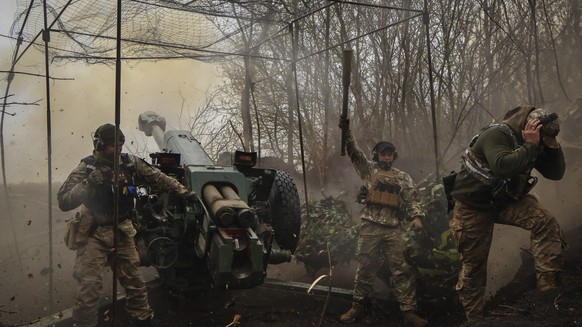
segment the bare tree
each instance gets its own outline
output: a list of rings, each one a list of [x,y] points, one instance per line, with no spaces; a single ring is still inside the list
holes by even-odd
[[[432,2],[428,12],[431,16],[430,37],[433,54],[433,72],[427,72],[427,51],[424,43],[422,21],[413,18],[414,12],[403,10],[381,10],[348,4],[335,5],[296,24],[298,58],[297,65],[298,87],[301,103],[301,118],[294,115],[295,93],[289,62],[256,59],[253,79],[261,129],[266,136],[262,147],[273,155],[285,157],[288,162],[296,164],[299,151],[296,125],[299,118],[305,123],[304,138],[308,170],[317,169],[320,184],[325,185],[329,167],[338,151],[339,137],[332,137],[338,130],[331,122],[338,118],[339,111],[334,104],[340,103],[341,47],[350,47],[354,52],[354,63],[350,97],[351,125],[361,146],[368,150],[378,139],[388,139],[406,149],[403,159],[428,168],[434,165],[425,159],[433,147],[427,139],[432,138],[428,74],[435,76],[435,95],[440,155],[447,162],[456,157],[469,140],[482,126],[499,119],[505,111],[521,104],[530,104],[565,108],[573,98],[582,96],[576,86],[582,83],[581,61],[582,47],[579,36],[581,17],[579,0],[506,1],[492,0],[445,0]],[[280,58],[291,58],[291,36],[285,31],[261,45],[257,52]],[[242,65],[229,64],[225,71],[238,85],[220,96],[226,98],[242,89]],[[410,0],[400,0],[392,5],[412,9],[416,3]]]

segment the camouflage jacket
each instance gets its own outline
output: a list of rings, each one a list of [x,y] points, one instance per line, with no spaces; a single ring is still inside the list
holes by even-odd
[[[559,180],[563,177],[565,170],[565,159],[561,148],[555,149],[524,142],[521,136],[521,132],[527,121],[527,115],[534,107],[521,107],[513,112],[514,114],[499,124],[490,125],[474,137],[467,149],[497,178],[501,180],[508,180],[515,179],[520,175],[529,176],[532,168],[537,170],[542,176],[551,180]],[[472,173],[464,162],[455,180],[454,188],[451,193],[454,199],[467,205],[476,210],[485,211],[500,205],[493,199],[492,190],[494,186],[486,184]]]
[[[366,204],[360,212],[360,218],[382,224],[392,226],[397,226],[400,222],[401,217],[410,220],[416,217],[424,217],[416,188],[412,179],[407,173],[393,167],[388,170],[388,173],[392,173],[394,178],[391,180],[397,180],[401,190],[399,194],[400,200],[400,208],[395,208],[374,204]],[[368,160],[363,151],[359,148],[351,131],[349,130],[346,141],[346,150],[358,174],[367,188],[370,189],[373,177],[380,168],[372,161]]]
[[[113,210],[102,210],[98,211],[89,208],[92,196],[95,196],[96,189],[88,183],[87,178],[92,169],[97,169],[101,171],[104,177],[107,176],[104,184],[112,185],[112,181],[109,178],[113,179],[113,162],[105,158],[98,152],[93,152],[96,162],[92,168],[85,160],[82,160],[76,168],[71,173],[60,189],[57,195],[58,203],[61,210],[68,211],[81,207],[81,219],[86,218],[94,222],[113,221]],[[132,167],[124,171],[120,168],[120,182],[128,178],[123,174],[127,174],[130,169],[133,175],[130,179],[135,185],[150,185],[161,191],[173,191],[179,194],[185,194],[190,191],[177,180],[165,174],[138,157],[128,154],[127,158],[129,162],[125,165]],[[111,187],[109,187],[111,193],[113,192]],[[122,162],[120,158],[120,167]]]

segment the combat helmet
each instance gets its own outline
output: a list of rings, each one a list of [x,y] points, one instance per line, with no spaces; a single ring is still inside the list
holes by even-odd
[[[541,137],[544,144],[545,145],[550,148],[560,148],[559,144],[556,139],[556,137],[560,131],[559,119],[555,119],[543,125],[540,132]],[[536,108],[529,113],[527,117],[527,121],[534,119],[538,119],[545,116],[549,116],[549,113],[545,110],[540,108]]]
[[[93,136],[93,146],[96,151],[103,151],[106,145],[115,144],[115,133],[116,127],[110,123],[106,123],[98,127]],[[118,141],[123,142],[125,141],[125,137],[122,131],[117,127],[117,133]]]

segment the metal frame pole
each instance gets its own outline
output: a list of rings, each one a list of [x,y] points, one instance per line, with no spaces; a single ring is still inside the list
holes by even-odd
[[[436,181],[438,182],[440,178],[439,168],[440,166],[440,161],[438,147],[436,115],[435,97],[434,90],[433,69],[432,62],[429,24],[428,0],[424,0],[423,22],[425,26],[426,42],[428,62],[428,76],[429,80],[430,96],[431,114],[433,129],[433,142],[434,146],[435,166],[435,173]]]

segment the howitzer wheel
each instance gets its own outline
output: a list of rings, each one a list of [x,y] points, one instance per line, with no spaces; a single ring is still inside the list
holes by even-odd
[[[148,252],[148,258],[152,265],[153,266],[158,269],[166,269],[173,266],[176,262],[178,258],[178,245],[171,239],[167,237],[157,237],[150,242],[147,247]]]
[[[270,217],[273,221],[268,221],[273,227],[277,244],[284,250],[289,250],[293,253],[296,249],[298,244],[300,232],[301,222],[300,202],[297,189],[290,175],[283,171],[277,171],[274,178],[269,197]]]

